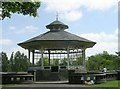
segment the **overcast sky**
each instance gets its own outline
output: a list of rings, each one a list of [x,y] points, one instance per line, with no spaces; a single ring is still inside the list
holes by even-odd
[[[6,52],[9,56],[14,50],[14,52],[19,50],[24,53],[27,54],[27,50],[23,49],[17,45],[19,43],[27,40],[40,34],[44,33],[49,30],[45,28],[46,25],[54,21],[56,17],[56,11],[58,12],[59,16],[59,20],[61,21],[69,26],[68,32],[72,33],[90,40],[93,41],[97,42],[97,44],[92,48],[87,49],[87,56],[88,56],[103,52],[103,51],[107,51],[112,54],[113,54],[118,51],[118,0],[41,0],[41,7],[38,9],[39,17],[33,18],[35,17],[26,16],[15,14],[13,14],[11,19],[7,18],[2,21],[2,29],[0,29],[0,33],[2,34],[2,37],[0,37],[0,46],[2,46],[2,51]]]

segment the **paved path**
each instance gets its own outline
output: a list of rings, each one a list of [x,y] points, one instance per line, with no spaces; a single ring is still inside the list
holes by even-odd
[[[49,88],[54,89],[102,89],[104,88],[99,88],[91,87],[79,84],[68,84],[68,82],[66,81],[56,81],[58,82],[54,81],[56,82],[52,82],[48,81],[50,82],[36,82],[33,84],[22,84],[14,86],[6,87],[1,88],[4,89],[51,89]]]

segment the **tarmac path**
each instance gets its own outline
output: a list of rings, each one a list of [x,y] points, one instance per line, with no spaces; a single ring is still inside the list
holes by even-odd
[[[48,81],[50,82],[36,82],[32,84],[19,84],[14,86],[2,87],[2,89],[105,89],[103,88],[99,88],[87,86],[80,84],[68,84],[68,82],[67,81],[57,82],[59,81],[55,82],[57,81],[53,82]]]

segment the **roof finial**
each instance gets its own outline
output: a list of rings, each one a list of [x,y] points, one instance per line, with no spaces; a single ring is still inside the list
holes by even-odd
[[[58,11],[56,11],[56,20],[58,20]]]

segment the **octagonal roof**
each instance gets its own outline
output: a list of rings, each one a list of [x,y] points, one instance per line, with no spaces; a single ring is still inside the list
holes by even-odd
[[[50,24],[45,27],[51,30],[47,32],[35,37],[24,42],[17,44],[20,46],[26,49],[32,50],[36,49],[38,50],[42,48],[49,49],[64,49],[68,47],[73,48],[88,48],[92,47],[97,43],[92,41],[91,41],[87,39],[83,38],[73,34],[63,30],[68,28],[68,26],[61,22],[57,20],[56,20]]]
[[[57,28],[62,29],[64,29],[62,30],[67,29],[68,29],[68,26],[61,22],[57,20],[55,20],[55,21],[46,26],[46,28],[51,30],[54,29],[59,29]]]

